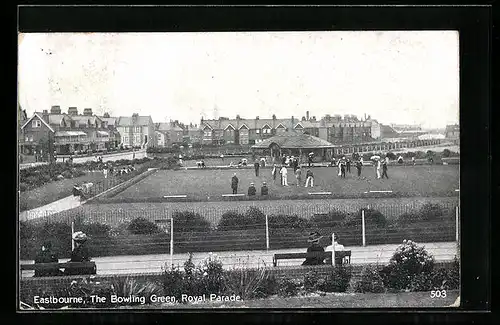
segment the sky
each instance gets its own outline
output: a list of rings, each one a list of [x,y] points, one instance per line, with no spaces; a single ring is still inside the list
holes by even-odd
[[[331,31],[327,32],[233,32],[207,33],[39,33],[19,34],[18,90],[19,102],[31,117],[34,111],[50,110],[51,105],[59,105],[64,113],[69,106],[76,106],[81,113],[85,107],[100,115],[107,111],[113,116],[151,115],[155,123],[178,120],[184,123],[199,123],[201,118],[209,119],[223,117],[233,118],[238,114],[243,118],[270,118],[274,113],[278,118],[303,117],[307,111],[318,119],[327,114],[352,114],[362,118],[366,114],[384,124],[419,124],[425,128],[441,128],[459,121],[459,52],[458,31]]]

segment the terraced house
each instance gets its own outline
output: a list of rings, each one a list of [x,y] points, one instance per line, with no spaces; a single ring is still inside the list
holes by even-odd
[[[156,142],[158,147],[170,147],[174,144],[179,144],[183,143],[184,129],[179,125],[178,121],[171,121],[167,123],[156,123],[155,126]]]
[[[272,136],[281,134],[289,130],[293,130],[320,138],[334,144],[351,143],[358,143],[378,140],[381,136],[381,124],[367,116],[363,121],[352,115],[345,115],[343,118],[339,115],[332,116],[328,115],[324,116],[321,120],[316,120],[315,116],[310,117],[307,111],[306,115],[299,119],[293,116],[285,119],[279,119],[274,115],[269,119],[262,119],[257,116],[255,119],[243,119],[238,116],[234,119],[223,117],[216,120],[201,120],[200,129],[203,133],[202,140],[203,144],[213,144],[218,145],[229,144],[252,145],[260,142]]]
[[[42,151],[59,154],[68,154],[100,150],[105,150],[114,147],[115,144],[110,134],[108,127],[108,123],[92,113],[92,108],[85,108],[82,114],[78,114],[78,107],[69,107],[67,113],[62,112],[60,106],[52,106],[50,111],[35,112],[34,115],[23,124],[22,129],[24,139],[23,152],[30,152],[35,151],[37,147]]]
[[[155,127],[151,116],[140,116],[136,113],[129,117],[125,116],[119,116],[117,124],[117,129],[120,134],[121,138],[120,146],[127,148],[144,148],[156,146]]]

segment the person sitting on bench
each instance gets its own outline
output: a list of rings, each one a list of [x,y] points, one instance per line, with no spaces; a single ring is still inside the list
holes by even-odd
[[[46,242],[41,245],[41,250],[38,254],[35,259],[35,264],[42,263],[58,263],[58,258],[56,254],[51,250],[52,246],[50,242]],[[40,270],[35,270],[34,277],[49,276],[54,276],[61,275],[61,271],[56,267],[48,269]]]
[[[80,231],[73,233],[73,240],[75,243],[75,247],[71,254],[71,258],[69,262],[90,262],[90,257],[87,245],[86,244],[88,238],[86,234]],[[93,274],[93,267],[92,269],[85,267],[71,267],[65,269],[65,275]]]
[[[335,252],[342,251],[346,250],[345,249],[343,245],[339,244],[337,235],[335,235],[335,240],[332,244],[332,239],[330,235],[330,245],[325,248],[325,252],[333,252],[333,248],[335,247]],[[341,264],[342,264],[342,258],[336,258],[335,263],[336,265]],[[325,259],[326,263],[330,264],[331,260],[331,256],[330,258]]]
[[[319,232],[311,232],[309,236],[308,243],[309,241],[310,245],[307,249],[307,252],[324,252],[324,248],[319,245],[319,241],[322,237]],[[320,265],[324,264],[323,259],[322,257],[307,257],[305,261],[301,264],[304,265]]]
[[[248,196],[255,196],[256,194],[256,189],[253,182],[251,183],[250,184],[250,185],[248,189]]]

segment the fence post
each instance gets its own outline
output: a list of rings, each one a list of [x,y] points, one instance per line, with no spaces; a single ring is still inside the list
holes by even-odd
[[[170,246],[170,263],[173,270],[173,254],[174,250],[173,247],[174,243],[173,234],[173,214],[171,217],[171,226],[170,233],[171,231]]]
[[[456,206],[456,242],[459,243],[459,208],[460,207]]]
[[[332,266],[335,266],[335,236],[333,232],[332,234],[332,262]]]
[[[270,246],[269,243],[269,227],[268,220],[268,216],[267,214],[265,215],[266,221],[266,248],[268,251]]]
[[[71,221],[71,247],[73,252],[74,248],[74,242],[72,238],[73,237],[74,229],[74,221]]]
[[[365,210],[363,209],[361,210],[362,218],[362,243],[363,247],[366,246],[366,242],[365,227]]]

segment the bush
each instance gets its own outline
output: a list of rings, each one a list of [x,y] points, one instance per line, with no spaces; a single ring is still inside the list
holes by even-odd
[[[365,213],[365,227],[373,227],[382,228],[386,227],[388,223],[386,218],[380,211],[372,209],[364,209]],[[362,227],[362,208],[356,213],[347,215],[347,216],[342,223],[343,227]]]
[[[451,151],[448,149],[444,149],[442,153],[442,157],[446,158],[451,156]]]
[[[200,214],[188,211],[181,212],[175,212],[173,216],[174,224],[174,232],[180,233],[185,232],[207,232],[211,230],[211,226],[210,222],[203,218]]]
[[[420,208],[418,213],[420,217],[420,220],[425,221],[435,221],[443,218],[444,214],[443,210],[440,205],[432,203],[427,203]]]
[[[317,272],[313,271],[308,271],[304,276],[304,278],[303,285],[306,292],[312,292],[317,290],[318,288],[318,282],[320,278]]]
[[[185,285],[186,283],[184,277],[183,272],[174,267],[165,271],[163,275],[163,290],[166,296],[174,296],[177,301],[181,301],[182,294],[190,294],[190,292],[185,290]]]
[[[349,288],[349,284],[351,280],[352,274],[352,270],[351,266],[347,265],[341,265],[333,268],[333,270],[328,274],[324,277],[318,281],[317,288],[322,291],[327,292],[345,292]]]
[[[200,287],[203,293],[210,294],[222,294],[224,291],[224,272],[223,268],[222,263],[219,259],[215,254],[210,253],[208,258],[204,260],[201,270],[203,272],[199,287]]]
[[[308,219],[301,218],[296,215],[284,215],[280,214],[278,215],[273,215],[269,216],[268,220],[270,228],[277,228],[298,229],[306,229],[312,227]]]
[[[140,217],[140,218],[133,219],[128,226],[128,231],[133,234],[152,234],[159,233],[160,231],[159,227],[154,223],[144,218]]]
[[[70,172],[72,171],[66,170],[64,171],[63,171],[61,175],[66,179],[69,179],[73,177],[73,174]]]
[[[311,219],[311,222],[314,227],[320,229],[325,226],[329,227],[333,227],[341,225],[343,221],[347,218],[348,214],[348,213],[338,210],[331,210],[325,215],[314,214]]]
[[[251,298],[259,297],[262,293],[257,291],[261,287],[261,283],[269,276],[269,272],[264,268],[255,269],[243,268],[232,270],[224,273],[225,282],[225,286],[226,294],[230,295],[234,294],[240,296],[244,300],[253,299]]]
[[[268,273],[264,279],[262,280],[258,286],[255,291],[255,297],[258,298],[265,298],[278,293],[279,285],[278,281],[274,275]]]
[[[361,279],[355,283],[354,291],[360,293],[381,293],[385,292],[385,289],[382,277],[380,276],[378,267],[373,265],[367,265],[363,270],[361,275]]]
[[[258,209],[251,206],[244,215],[234,211],[229,211],[223,214],[221,219],[218,224],[217,229],[220,230],[242,230],[251,228],[254,229],[265,228],[265,214]]]
[[[29,189],[29,185],[25,183],[21,182],[19,184],[19,190],[20,192],[24,192],[28,190]]]
[[[423,246],[419,246],[415,243],[409,240],[404,240],[402,245],[399,246],[391,258],[389,264],[381,270],[381,274],[385,287],[394,291],[409,291],[412,287],[412,281],[414,281],[413,287],[426,285],[427,278],[433,270],[434,264],[434,258],[425,250]],[[416,278],[418,274],[419,278]]]
[[[300,281],[292,278],[286,277],[282,277],[278,282],[278,295],[281,297],[287,297],[296,296],[298,293],[301,286],[301,285]]]

